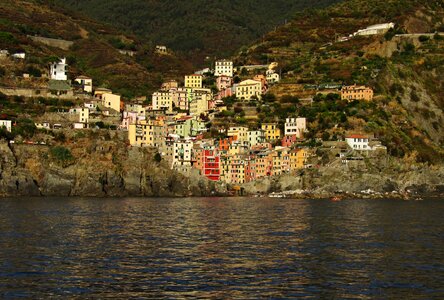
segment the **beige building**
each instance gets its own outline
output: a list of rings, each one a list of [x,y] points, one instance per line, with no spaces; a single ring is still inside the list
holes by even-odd
[[[101,97],[102,101],[102,105],[107,108],[110,108],[118,112],[120,112],[120,108],[121,96],[119,95],[114,94],[110,93],[103,93]]]
[[[78,122],[81,123],[87,124],[89,121],[89,109],[87,108],[72,108],[74,109],[70,109],[69,112],[71,114],[77,114],[79,117]]]
[[[253,80],[247,80],[240,82],[236,87],[236,98],[240,100],[251,100],[254,96],[258,98],[259,99],[261,98],[262,90],[262,86],[261,82]]]
[[[152,94],[152,104],[153,110],[166,110],[170,112],[173,110],[173,103],[172,94],[168,91],[159,91]]]
[[[153,120],[140,120],[134,124],[129,124],[128,129],[128,134],[129,142],[131,146],[145,147],[148,146],[160,148],[164,147],[165,141],[167,134],[167,127],[163,120]]]
[[[83,91],[88,93],[92,93],[93,89],[92,79],[86,76],[78,76],[75,80],[78,84],[82,86]]]
[[[185,87],[188,88],[202,88],[202,75],[194,74],[192,75],[186,75],[185,78]]]
[[[236,140],[240,142],[247,142],[248,140],[248,127],[231,127],[228,129],[227,136],[230,137],[235,137],[235,141]]]
[[[374,93],[373,91],[370,87],[353,85],[351,86],[344,86],[341,90],[341,99],[350,101],[353,100],[362,100],[371,101],[373,98]]]

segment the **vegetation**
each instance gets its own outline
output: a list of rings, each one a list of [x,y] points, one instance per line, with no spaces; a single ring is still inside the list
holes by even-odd
[[[204,57],[209,54],[222,55],[227,55],[243,45],[248,44],[276,26],[281,25],[297,11],[307,7],[316,7],[328,5],[339,0],[319,0],[315,1],[299,0],[279,0],[271,1],[261,0],[253,2],[224,0],[220,1],[205,1],[201,0],[187,1],[155,1],[129,0],[125,1],[115,0],[94,0],[90,1],[64,0],[55,0],[54,2],[72,9],[86,13],[91,17],[117,26],[125,30],[130,30],[145,38],[159,44],[164,44],[174,49],[183,51]]]
[[[74,159],[73,155],[72,155],[70,150],[62,146],[55,146],[50,149],[50,154],[52,159],[54,159],[57,163],[63,167],[65,167],[73,163]]]

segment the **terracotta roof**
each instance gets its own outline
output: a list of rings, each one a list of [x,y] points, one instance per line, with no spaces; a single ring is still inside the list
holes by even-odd
[[[349,135],[345,137],[348,138],[356,138],[367,139],[370,137],[359,134],[352,134],[354,135]]]
[[[81,76],[77,76],[76,79],[93,79],[87,76],[81,75],[79,75]]]

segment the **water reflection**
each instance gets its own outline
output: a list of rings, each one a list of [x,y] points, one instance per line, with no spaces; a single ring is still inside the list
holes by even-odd
[[[175,298],[188,296],[203,298],[345,298],[369,299],[378,298],[429,298],[444,295],[444,226],[441,212],[444,207],[443,201],[404,202],[400,201],[344,201],[336,204],[326,201],[224,198],[203,198],[199,199],[125,199],[105,200],[83,199],[36,199],[4,200],[0,202],[0,296],[5,297],[45,298],[54,296],[73,297],[114,297]]]

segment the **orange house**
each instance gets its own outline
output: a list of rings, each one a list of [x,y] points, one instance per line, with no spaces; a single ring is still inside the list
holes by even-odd
[[[355,85],[342,87],[341,92],[341,99],[350,101],[351,100],[362,100],[371,101],[373,98],[374,93],[372,89],[369,87],[363,86],[359,86]]]

